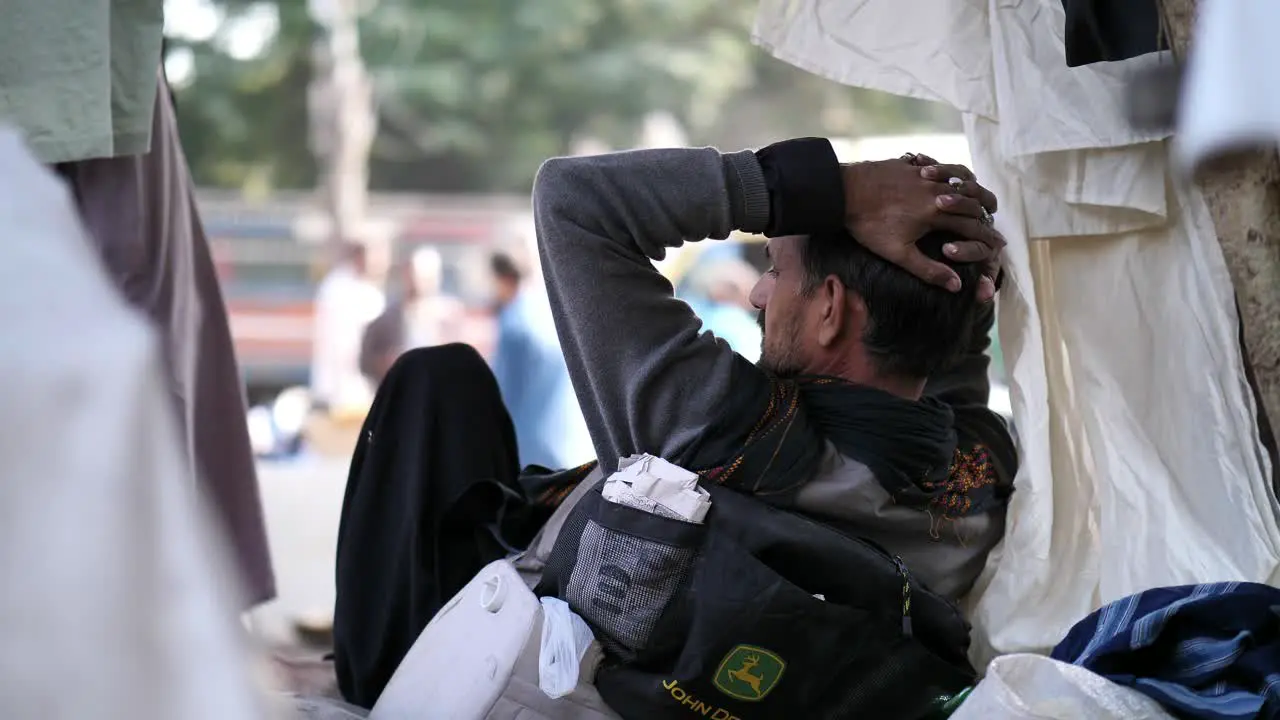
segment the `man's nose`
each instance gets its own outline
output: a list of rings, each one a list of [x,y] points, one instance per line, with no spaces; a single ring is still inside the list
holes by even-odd
[[[767,304],[768,297],[767,278],[761,278],[752,289],[749,296],[749,300],[752,306],[758,310],[764,310]]]

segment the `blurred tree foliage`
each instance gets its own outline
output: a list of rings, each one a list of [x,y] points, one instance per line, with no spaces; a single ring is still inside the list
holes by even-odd
[[[311,42],[317,31],[308,14],[306,0],[282,0],[278,1],[279,31],[264,53],[252,60],[240,61],[228,54],[224,40],[238,14],[249,10],[254,3],[237,0],[217,3],[224,11],[221,25],[207,40],[195,42],[181,38],[166,38],[166,53],[191,51],[195,70],[189,85],[173,87],[182,143],[198,185],[234,188],[257,185],[288,188],[309,188],[315,185],[316,166],[308,144],[307,88],[311,79]]]
[[[692,142],[733,148],[763,144],[783,137],[815,134],[842,136],[958,127],[958,121],[940,107],[918,101],[845,88],[773,60],[749,43],[754,2],[743,0],[379,0],[361,20],[361,43],[378,100],[379,134],[373,150],[371,183],[375,189],[442,191],[526,191],[542,158],[567,153],[575,138],[594,137],[619,148],[636,144],[642,118],[651,111],[668,111],[684,125]],[[307,100],[312,43],[319,35],[302,0],[274,0],[280,19],[277,37],[257,58],[237,60],[227,53],[221,32],[201,42],[172,37],[169,51],[191,51],[195,70],[190,83],[175,90],[184,144],[198,183],[215,186],[305,188],[314,184],[316,169],[308,147]],[[217,0],[225,25],[263,1]]]

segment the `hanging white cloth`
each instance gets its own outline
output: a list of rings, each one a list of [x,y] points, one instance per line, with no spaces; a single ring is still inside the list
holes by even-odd
[[[1169,59],[1162,54],[1072,69],[1065,65],[1062,4],[1046,0],[762,0],[755,41],[787,62],[843,83],[946,103],[962,112],[976,173],[1002,199],[996,223],[1008,240],[1006,282],[999,301],[999,324],[1022,456],[1005,537],[968,601],[979,667],[995,653],[1048,650],[1073,624],[1101,604],[1153,586],[1222,580],[1274,581],[1280,552],[1277,510],[1239,350],[1232,286],[1202,197],[1171,179],[1164,136],[1132,129],[1123,114],[1122,95],[1134,70]]]
[[[1178,133],[1175,149],[1180,166],[1187,170],[1219,154],[1258,147],[1280,147],[1280,78],[1275,71],[1275,43],[1280,31],[1280,4],[1272,0],[1233,0],[1229,2],[1207,2],[1200,5],[1194,33],[1195,43],[1188,60],[1188,69],[1179,106]]]
[[[0,717],[51,720],[250,720],[263,717],[232,594],[239,580],[212,536],[181,449],[156,342],[144,320],[126,306],[108,280],[80,225],[67,189],[29,154],[14,132],[0,128],[0,328],[0,415],[0,597]]]

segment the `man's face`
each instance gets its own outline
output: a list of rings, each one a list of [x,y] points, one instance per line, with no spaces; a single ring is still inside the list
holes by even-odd
[[[504,308],[514,300],[519,290],[519,283],[516,279],[504,275],[496,274],[494,277],[494,302],[498,309]]]
[[[771,262],[771,268],[760,279],[752,290],[750,296],[751,304],[759,310],[764,339],[759,366],[781,376],[802,374],[805,363],[804,336],[806,299],[802,292],[804,272],[800,250],[803,237],[782,237],[769,240],[766,250]]]

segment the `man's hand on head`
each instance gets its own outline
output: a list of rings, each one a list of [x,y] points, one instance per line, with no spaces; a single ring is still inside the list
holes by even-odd
[[[956,291],[960,289],[960,277],[945,264],[930,259],[918,249],[915,242],[930,231],[949,231],[968,240],[947,244],[943,251],[955,262],[982,262],[986,267],[978,292],[979,299],[988,300],[994,296],[1004,238],[991,226],[990,217],[998,208],[995,195],[977,183],[971,171],[962,165],[942,165],[927,156],[909,155],[900,159],[850,164],[841,166],[846,200],[846,226],[850,233],[872,251],[926,281]]]

